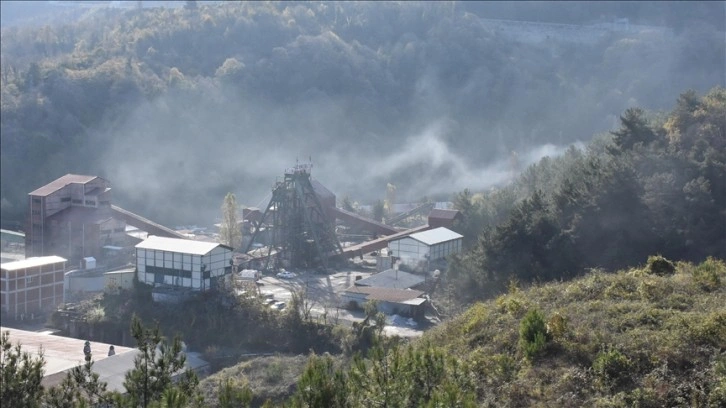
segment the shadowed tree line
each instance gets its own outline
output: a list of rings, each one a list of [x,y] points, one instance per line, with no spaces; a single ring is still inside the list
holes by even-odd
[[[689,90],[679,97],[675,108],[666,115],[650,114],[639,108],[630,108],[621,115],[619,129],[595,139],[584,149],[571,148],[561,157],[544,159],[525,170],[514,184],[504,189],[476,194],[466,190],[455,197],[456,206],[464,213],[464,221],[457,228],[467,236],[469,251],[453,261],[447,277],[452,293],[462,304],[500,291],[513,280],[528,282],[571,278],[595,267],[613,270],[637,264],[651,254],[658,253],[668,258],[699,262],[710,256],[726,258],[726,92],[725,88],[715,88],[702,97]]]

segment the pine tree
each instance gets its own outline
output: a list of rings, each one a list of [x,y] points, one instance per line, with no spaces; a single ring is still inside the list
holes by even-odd
[[[45,361],[41,349],[40,356],[36,358],[32,357],[30,353],[21,351],[21,347],[19,343],[14,346],[10,343],[8,330],[0,334],[0,398],[3,407],[40,407],[44,391],[41,381],[44,374]]]
[[[165,398],[166,403],[177,402],[183,398],[185,401],[194,397],[198,380],[195,374],[190,369],[183,373],[179,381],[172,382],[173,377],[183,369],[186,357],[182,350],[181,339],[176,336],[170,346],[161,335],[158,324],[152,329],[143,327],[139,318],[135,314],[132,318],[131,329],[132,335],[137,343],[137,347],[140,352],[135,359],[135,367],[126,374],[124,385],[127,391],[127,401],[134,407],[147,407]],[[168,391],[173,388],[178,391]]]

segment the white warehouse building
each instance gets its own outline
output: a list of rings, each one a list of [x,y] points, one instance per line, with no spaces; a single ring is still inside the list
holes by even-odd
[[[136,259],[137,275],[140,282],[154,286],[165,285],[191,289],[197,291],[204,291],[213,287],[215,281],[232,273],[232,248],[222,244],[211,242],[205,242],[182,239],[151,236],[142,242],[136,245]]]
[[[388,252],[390,256],[398,258],[403,263],[416,269],[428,267],[426,263],[444,259],[449,255],[461,252],[462,246],[463,236],[444,227],[437,228],[416,233],[403,237],[388,242]]]

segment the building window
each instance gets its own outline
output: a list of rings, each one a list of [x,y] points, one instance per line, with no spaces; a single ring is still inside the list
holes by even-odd
[[[116,232],[125,232],[125,227],[119,227],[121,228],[117,228],[112,231]]]
[[[78,199],[74,199],[70,202],[72,202],[72,204],[82,204],[83,202],[82,200]]]
[[[163,275],[168,275],[174,277],[191,278],[192,272],[188,270],[172,269],[154,266],[146,265],[146,273],[152,273],[156,275],[162,275],[162,282],[163,280]]]
[[[40,198],[33,197],[35,198],[32,198],[32,202],[38,204],[42,203]]]
[[[90,206],[95,206],[95,201],[91,200],[85,200],[85,205]]]
[[[27,285],[32,283],[33,281],[33,277],[31,276],[26,276],[25,280],[26,284]]]
[[[61,197],[61,202],[70,202],[71,200],[71,198],[69,197],[63,197],[62,199]]]

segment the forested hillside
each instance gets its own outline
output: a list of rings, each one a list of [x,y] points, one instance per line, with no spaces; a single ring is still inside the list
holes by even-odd
[[[593,8],[577,3],[565,13],[557,5],[535,4],[530,10],[512,4],[327,2],[233,2],[214,4],[200,2],[196,8],[90,9],[77,18],[42,26],[3,26],[0,61],[2,101],[1,199],[3,220],[22,220],[26,193],[68,172],[99,174],[113,182],[116,203],[163,223],[212,222],[226,191],[232,191],[247,205],[257,205],[286,166],[313,157],[314,175],[339,195],[369,201],[383,196],[387,182],[396,183],[401,199],[418,199],[425,195],[446,197],[467,187],[476,192],[509,181],[512,173],[546,155],[559,155],[571,143],[589,140],[594,133],[617,126],[617,116],[631,106],[662,109],[689,87],[702,94],[715,85],[724,85],[723,3],[603,3]],[[481,18],[538,19],[543,22],[592,25],[629,17],[632,23],[664,29],[605,30],[595,43],[580,43],[576,28],[571,40],[518,41],[490,26]],[[518,166],[511,166],[511,151],[518,152]]]
[[[609,135],[602,135],[583,149],[571,148],[561,157],[544,159],[526,169],[516,181],[507,187],[482,194],[473,194],[466,190],[456,196],[456,205],[465,215],[459,229],[468,239],[469,252],[454,261],[447,273],[448,297],[463,305],[499,292],[512,281],[531,282],[570,278],[594,269],[614,270],[637,264],[651,254],[658,253],[671,259],[700,262],[710,256],[726,259],[726,88],[715,88],[702,97],[691,91],[683,93],[671,113],[656,115],[635,107],[626,110],[620,118],[621,126]]]

